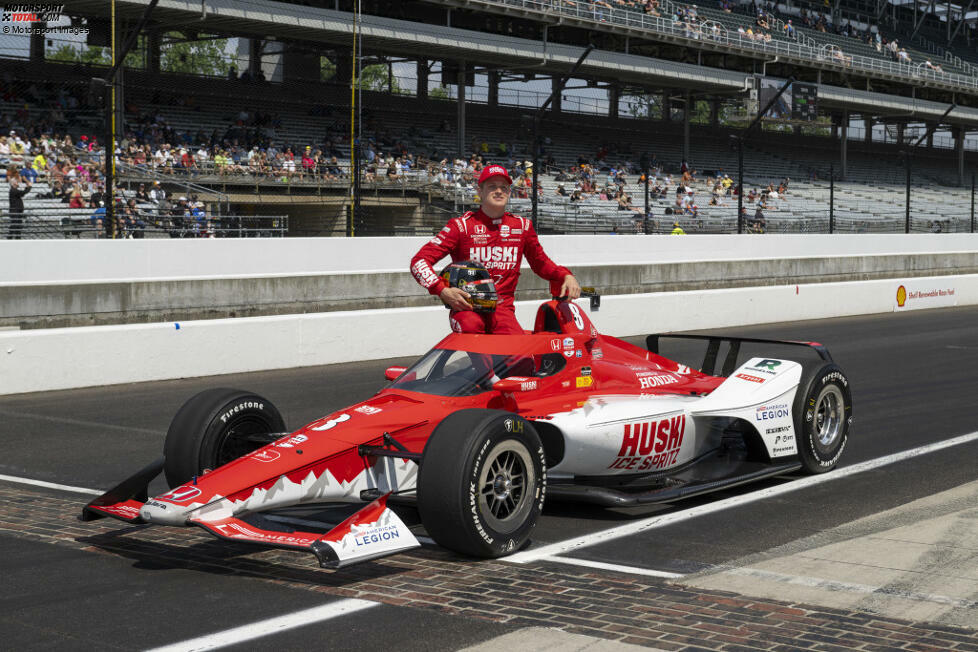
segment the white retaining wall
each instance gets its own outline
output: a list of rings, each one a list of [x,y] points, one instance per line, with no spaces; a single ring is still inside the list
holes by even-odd
[[[314,365],[422,354],[448,332],[447,313],[441,306],[197,321],[178,324],[145,324],[0,332],[0,394],[4,394]],[[609,296],[602,298],[601,310],[591,317],[601,332],[618,336],[876,313],[944,306],[978,304],[978,275],[855,282]],[[538,302],[518,302],[517,314],[524,326],[531,325]],[[774,245],[775,238],[753,238]],[[902,287],[907,298],[899,305]],[[626,238],[616,240],[624,246]]]
[[[202,239],[142,240],[0,241],[0,283],[11,284],[198,278],[222,278],[375,271],[406,271],[411,257],[427,239],[411,237],[386,238]],[[549,255],[558,263],[572,268],[585,264],[623,264],[728,260],[965,251],[978,251],[978,234],[933,234],[813,235],[793,235],[597,236],[541,236],[541,241]]]

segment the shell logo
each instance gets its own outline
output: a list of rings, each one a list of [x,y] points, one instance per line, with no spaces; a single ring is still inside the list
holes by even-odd
[[[902,284],[897,288],[896,299],[898,307],[904,307],[906,302],[907,297],[907,293],[906,289]]]

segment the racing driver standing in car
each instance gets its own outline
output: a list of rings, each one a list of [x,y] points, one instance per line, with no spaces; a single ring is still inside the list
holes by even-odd
[[[510,195],[512,182],[504,167],[497,165],[487,165],[479,176],[479,191],[482,202],[480,208],[453,219],[412,258],[410,270],[419,284],[438,297],[450,308],[450,323],[453,331],[468,333],[523,334],[523,330],[515,317],[514,296],[524,255],[535,273],[551,283],[551,292],[559,287],[558,296],[576,299],[582,294],[580,286],[571,271],[554,263],[545,253],[530,221],[505,211]],[[469,294],[460,288],[447,285],[436,273],[432,267],[448,254],[453,262],[466,260],[478,262],[485,266],[493,280],[499,300],[494,312],[485,313],[472,311]]]

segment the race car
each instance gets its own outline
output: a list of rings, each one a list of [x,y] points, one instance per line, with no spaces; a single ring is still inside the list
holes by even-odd
[[[853,416],[849,381],[822,344],[718,336],[649,335],[644,348],[598,332],[587,313],[572,301],[553,299],[539,306],[533,331],[520,335],[450,334],[409,368],[389,367],[384,374],[391,383],[370,398],[288,432],[276,407],[264,397],[234,389],[209,389],[189,399],[176,414],[165,438],[163,457],[83,507],[83,521],[109,516],[133,523],[200,527],[224,539],[313,552],[323,567],[339,567],[419,546],[415,532],[420,526],[437,544],[468,556],[496,559],[531,544],[530,536],[548,500],[574,500],[611,507],[660,503],[800,470],[817,474],[834,468],[845,448]],[[299,506],[347,504],[353,513],[331,528],[284,516]],[[701,364],[686,365],[659,354],[667,338],[706,347]],[[801,356],[738,358],[744,344],[792,350]],[[150,499],[147,485],[162,472],[172,489]],[[402,517],[407,508],[421,520],[409,526]]]

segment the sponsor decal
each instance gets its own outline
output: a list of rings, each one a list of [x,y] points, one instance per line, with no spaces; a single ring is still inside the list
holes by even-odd
[[[474,224],[474,233],[478,235],[485,235],[487,232],[486,226],[481,224]]]
[[[519,434],[524,432],[524,423],[522,420],[509,418],[504,421],[504,426],[507,432],[515,433]]]
[[[562,381],[561,383],[561,387],[564,388],[569,388],[570,386],[570,381]]]
[[[247,539],[282,545],[308,546],[312,543],[308,538],[296,536],[285,533],[281,534],[257,531],[237,523],[228,523],[216,524],[215,529],[219,530],[222,535],[229,538],[238,539]]]
[[[559,339],[552,339],[551,342],[551,347],[553,351],[560,351],[562,347],[561,344],[561,340]]]
[[[938,307],[948,307],[957,305],[957,295],[955,286],[937,285],[932,281],[923,281],[921,282],[909,282],[898,286],[895,296],[895,305],[897,309],[907,310]]]
[[[582,376],[591,376],[592,370],[590,366],[585,366],[581,368],[580,372]]]
[[[220,416],[222,423],[227,423],[227,420],[244,409],[256,409],[263,410],[264,408],[262,403],[255,401],[243,401]]]
[[[584,388],[592,386],[593,382],[593,377],[589,376],[582,376],[575,379],[577,389],[578,388]]]
[[[321,431],[325,431],[331,429],[340,423],[344,422],[350,419],[350,414],[343,413],[335,418],[327,421],[323,424],[319,426],[313,427],[312,430]]]
[[[149,500],[146,502],[146,506],[147,505],[161,509],[165,510],[167,507],[166,505],[155,500]]]
[[[469,259],[483,263],[487,269],[499,268],[502,269],[510,269],[516,267],[518,255],[518,246],[479,246],[479,247],[469,247]]]
[[[689,375],[691,372],[690,367],[682,364],[678,364],[677,369],[675,373],[682,375]]]
[[[273,449],[260,449],[250,454],[250,458],[260,462],[271,462],[281,458],[281,453]]]
[[[562,353],[568,358],[572,358],[574,355],[574,351],[572,350],[566,350]]]
[[[365,532],[358,533],[354,535],[354,543],[356,547],[364,546],[375,543],[379,543],[401,538],[397,525],[389,525],[377,528],[373,528]]]
[[[574,346],[574,342],[573,338],[568,337],[563,340],[563,347],[566,348],[573,348]]]
[[[682,446],[686,420],[684,413],[674,417],[636,423],[625,424],[620,449],[615,459],[607,468],[640,471],[645,470],[666,468],[675,463]]]
[[[99,506],[98,509],[109,512],[115,513],[127,518],[135,518],[140,516],[138,508],[130,505],[113,505],[109,506]]]
[[[825,375],[822,379],[822,383],[823,385],[830,381],[836,381],[845,387],[849,385],[846,377],[842,373],[838,372],[832,372]]]
[[[735,377],[744,380],[757,383],[764,383],[766,379],[744,373],[740,373],[735,375]]]
[[[638,378],[641,389],[647,389],[672,384],[679,382],[679,379],[671,375],[665,374],[643,375],[649,372],[643,372],[645,373]]]
[[[778,419],[785,418],[790,416],[790,412],[788,404],[784,403],[779,404],[769,405],[758,407],[755,411],[755,420],[758,421]]]
[[[791,454],[795,452],[795,448],[792,446],[788,446],[784,447],[773,447],[773,455],[787,454]]]
[[[765,359],[754,365],[754,368],[759,369],[765,369],[773,371],[782,364],[780,360]]]
[[[159,500],[163,500],[174,503],[180,503],[189,501],[191,499],[201,495],[202,491],[197,487],[184,485],[184,486],[179,487],[157,497]]]
[[[419,260],[412,265],[411,270],[414,277],[425,287],[429,287],[438,281],[438,277],[425,260]]]
[[[603,357],[603,350],[600,348],[594,348],[592,352],[592,357],[595,359],[602,359]]]
[[[510,227],[507,225],[501,225],[499,230],[501,238],[510,238]]]
[[[382,409],[368,405],[364,405],[354,409],[354,411],[367,415],[371,415],[376,414],[382,412]]]
[[[790,430],[790,426],[778,426],[780,427],[768,428],[765,431],[767,435],[774,434],[786,432]],[[781,439],[780,435],[776,441]],[[786,435],[783,439],[787,439]]]
[[[308,440],[308,436],[302,434],[299,434],[287,437],[275,444],[276,447],[283,448],[291,448],[299,445]]]
[[[515,236],[517,235],[521,235],[523,233],[523,229],[518,229],[514,228],[512,229],[511,230],[511,234]]]
[[[430,240],[430,244],[441,245],[442,241],[440,237],[436,236]]]
[[[447,225],[441,229],[441,232],[445,233],[449,233],[451,230],[449,226]]]
[[[582,350],[577,350],[575,352],[575,356],[578,358],[584,357],[583,356]]]

